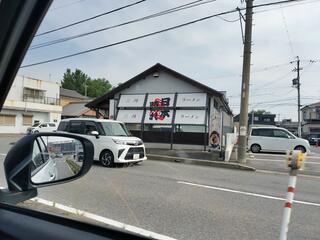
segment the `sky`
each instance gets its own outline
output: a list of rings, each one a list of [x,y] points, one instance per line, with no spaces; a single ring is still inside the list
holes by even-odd
[[[78,68],[93,78],[105,78],[115,85],[122,83],[157,63],[160,63],[219,91],[226,91],[230,106],[235,115],[240,112],[240,96],[243,47],[241,31],[238,13],[232,13],[219,18],[213,18],[181,28],[116,46],[58,61],[20,69],[18,74],[60,83],[67,68],[74,70]],[[320,70],[320,30],[318,26],[320,19],[320,0],[307,0],[296,3],[292,3],[254,9],[253,21],[251,71],[249,109],[265,109],[277,115],[277,120],[286,118],[297,119],[297,90],[291,86],[296,73],[292,71],[296,66],[296,57],[300,56],[302,69],[300,73],[301,89],[301,103],[305,105],[320,101],[320,81],[318,77]],[[241,0],[216,0],[199,6],[162,16],[50,46],[36,49],[29,49],[22,65],[38,62],[109,44],[177,25],[213,14],[245,7]],[[147,0],[139,4],[72,27],[34,38],[31,46],[37,44],[90,31],[120,23],[188,3],[194,0]],[[40,33],[78,21],[129,4],[137,2],[139,0],[55,0],[51,6],[38,31]],[[255,0],[254,5],[273,2],[278,0]]]

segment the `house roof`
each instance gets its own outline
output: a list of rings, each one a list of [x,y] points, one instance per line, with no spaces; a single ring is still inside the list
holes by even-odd
[[[319,107],[320,107],[320,102],[318,102],[311,104],[307,105],[300,109],[302,110],[306,108]]]
[[[260,116],[272,118],[274,118],[277,116],[274,114],[254,114],[255,117],[260,117]],[[233,119],[235,123],[236,122],[239,122],[240,118],[240,114],[236,114],[238,115],[235,115]],[[248,118],[251,118],[252,114],[250,113],[248,113]]]
[[[62,116],[80,116],[89,110],[90,110],[89,108],[85,107],[85,104],[89,102],[87,101],[82,101],[80,102],[72,102],[66,105],[62,108]]]
[[[199,82],[169,68],[159,63],[158,63],[132,78],[115,88],[110,91],[104,95],[95,99],[87,104],[86,105],[87,107],[92,108],[97,108],[98,106],[106,103],[106,100],[112,99],[116,93],[117,93],[127,88],[131,85],[137,82],[151,74],[155,72],[156,71],[164,71],[174,76],[179,79],[184,81],[192,85],[213,96],[219,97],[225,108],[228,113],[232,114],[232,112],[224,95],[224,94],[205,85]]]
[[[88,99],[87,97],[82,95],[76,91],[74,90],[67,89],[60,87],[60,96],[69,97],[69,98],[84,99]]]

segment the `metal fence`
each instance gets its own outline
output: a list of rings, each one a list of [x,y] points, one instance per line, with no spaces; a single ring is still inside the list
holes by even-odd
[[[39,98],[32,96],[28,95],[24,95],[23,97],[23,101],[27,102],[38,103],[46,104],[51,105],[60,105],[60,99],[56,98],[44,97],[37,97]]]

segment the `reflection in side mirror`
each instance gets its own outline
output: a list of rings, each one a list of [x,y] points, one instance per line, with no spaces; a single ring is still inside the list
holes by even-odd
[[[79,140],[67,137],[53,136],[40,136],[35,139],[33,144],[33,148],[31,166],[31,182],[34,184],[40,184],[64,180],[78,175],[82,167],[84,154],[83,149],[83,145]]]

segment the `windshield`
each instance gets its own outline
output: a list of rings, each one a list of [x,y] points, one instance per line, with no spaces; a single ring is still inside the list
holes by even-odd
[[[32,41],[7,96],[0,95],[0,103],[4,103],[0,113],[0,181],[0,187],[7,187],[4,163],[6,155],[19,139],[48,133],[71,134],[88,139],[93,145],[93,164],[85,176],[65,183],[39,188],[37,197],[18,205],[64,216],[69,215],[80,220],[157,239],[209,240],[214,239],[279,239],[281,229],[288,229],[287,239],[320,239],[320,233],[320,43],[320,0],[120,0],[55,0],[51,5]],[[46,175],[65,176],[71,172],[79,172],[79,166],[88,166],[88,154],[83,147],[62,143],[48,150],[51,155],[44,171],[57,163],[57,173]],[[34,148],[34,172],[43,160]],[[15,36],[0,34],[0,42]],[[21,19],[27,26],[38,21]],[[308,159],[296,169],[303,156]],[[7,45],[0,45],[0,57]],[[3,3],[11,0],[0,0],[0,13]],[[4,75],[0,67],[0,85]],[[35,31],[23,31],[23,36]]]
[[[103,128],[106,135],[107,136],[128,136],[130,135],[129,132],[124,124],[116,122],[101,122],[101,124]]]

